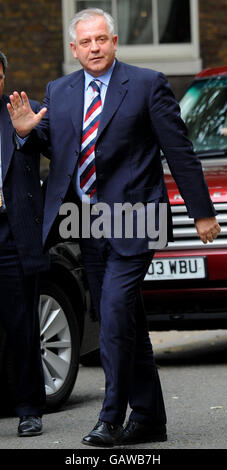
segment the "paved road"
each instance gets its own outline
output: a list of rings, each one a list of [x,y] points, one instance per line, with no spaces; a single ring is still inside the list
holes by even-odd
[[[137,452],[147,449],[157,452],[163,449],[227,449],[227,398],[226,394],[227,382],[227,331],[217,330],[211,332],[207,331],[199,332],[164,332],[151,334],[163,389],[168,419],[168,441],[163,443],[149,444],[141,444],[136,446]],[[69,449],[75,453],[89,448],[81,444],[81,437],[87,433],[96,422],[102,401],[104,390],[104,376],[101,367],[86,367],[80,366],[77,382],[69,401],[62,409],[55,413],[45,415],[43,421],[45,433],[37,438],[20,438],[16,437],[17,417],[7,417],[1,418],[0,436],[0,449]],[[128,450],[135,450],[134,446],[128,446]]]

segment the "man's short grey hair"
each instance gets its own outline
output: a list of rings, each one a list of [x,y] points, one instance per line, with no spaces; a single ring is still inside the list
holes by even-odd
[[[113,36],[115,27],[113,17],[108,13],[101,9],[96,8],[93,8],[89,9],[84,9],[77,13],[71,21],[69,27],[69,34],[72,41],[73,42],[75,42],[76,38],[76,26],[79,21],[85,21],[95,16],[102,16],[104,17],[106,21],[111,35]]]
[[[0,51],[0,63],[2,64],[3,70],[4,76],[8,65],[7,59],[4,53]]]

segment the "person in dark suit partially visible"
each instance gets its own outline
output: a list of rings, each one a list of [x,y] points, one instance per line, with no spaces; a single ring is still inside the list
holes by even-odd
[[[45,404],[45,390],[40,347],[40,341],[38,307],[39,296],[38,279],[39,272],[48,269],[49,264],[48,255],[44,255],[42,249],[42,234],[43,200],[41,191],[39,174],[40,156],[38,152],[27,143],[21,151],[15,139],[15,132],[11,122],[7,108],[9,97],[3,94],[5,76],[7,65],[7,60],[4,54],[0,51],[0,213],[0,320],[6,332],[14,363],[15,375],[15,387],[13,399],[16,413],[19,417],[18,435],[21,437],[38,435],[42,433],[42,416]],[[32,108],[36,113],[40,107],[39,102],[31,101]]]
[[[204,243],[212,242],[220,230],[199,161],[186,134],[186,128],[180,116],[179,107],[164,75],[153,70],[139,68],[120,62],[116,59],[117,40],[112,17],[98,8],[80,11],[72,21],[70,29],[72,40],[70,44],[73,55],[82,64],[82,69],[48,84],[43,107],[37,115],[32,112],[26,93],[13,92],[8,108],[12,121],[18,135],[23,138],[29,134],[28,141],[51,145],[52,159],[47,188],[44,215],[43,242],[47,244],[63,201],[70,200],[75,202],[81,199],[92,206],[92,222],[96,217],[97,203],[106,203],[114,220],[115,203],[142,203],[146,213],[148,203],[163,203],[170,207],[163,175],[160,151],[163,151],[187,207],[189,216],[194,218],[198,235]],[[149,236],[116,237],[104,230],[103,237],[99,238],[93,234],[87,238],[82,237],[80,243],[93,301],[100,319],[100,353],[106,381],[105,396],[98,422],[92,430],[82,441],[85,445],[105,447],[167,440],[166,415],[160,382],[147,329],[145,314],[141,298],[141,284],[155,251],[149,248]],[[128,404],[131,409],[128,423],[123,428]],[[133,213],[135,228],[137,222],[135,213]]]

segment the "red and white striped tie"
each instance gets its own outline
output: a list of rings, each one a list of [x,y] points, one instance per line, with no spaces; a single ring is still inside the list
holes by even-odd
[[[95,194],[96,190],[96,179],[95,156],[95,145],[101,113],[101,101],[100,90],[101,82],[97,80],[91,82],[90,85],[92,86],[94,93],[93,99],[86,112],[83,128],[81,145],[81,149],[79,159],[80,187],[86,195],[87,194],[91,198]]]

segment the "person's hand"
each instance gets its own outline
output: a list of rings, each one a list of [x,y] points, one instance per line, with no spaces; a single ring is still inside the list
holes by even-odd
[[[221,231],[220,225],[218,223],[216,217],[210,217],[206,218],[195,219],[195,224],[197,231],[198,235],[205,245],[208,241],[211,242],[216,238]]]
[[[22,138],[23,138],[29,134],[33,128],[37,126],[46,113],[47,108],[42,108],[37,114],[33,112],[31,107],[26,93],[21,91],[21,96],[16,91],[9,97],[11,102],[6,104],[10,115],[13,126],[15,129],[17,134]]]

